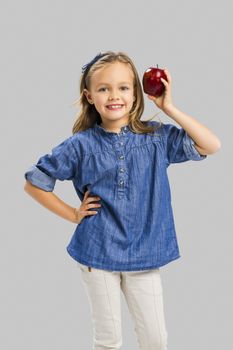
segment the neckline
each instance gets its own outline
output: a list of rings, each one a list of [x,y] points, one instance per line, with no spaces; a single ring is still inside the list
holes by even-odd
[[[97,120],[95,123],[95,127],[104,132],[108,134],[112,134],[117,135],[128,132],[130,130],[129,125],[129,124],[124,125],[120,128],[120,132],[115,132],[105,129],[104,127],[97,123]]]

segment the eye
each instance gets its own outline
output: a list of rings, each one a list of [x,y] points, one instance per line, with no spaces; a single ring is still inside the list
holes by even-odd
[[[121,86],[121,89],[125,91],[125,90],[129,90],[130,89],[126,86]],[[108,88],[105,87],[100,88],[98,91],[106,91],[104,90]]]
[[[102,91],[107,88],[100,88],[99,91]]]

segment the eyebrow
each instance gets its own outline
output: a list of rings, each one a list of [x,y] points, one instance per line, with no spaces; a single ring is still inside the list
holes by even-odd
[[[101,85],[111,85],[109,84],[104,82],[100,82],[102,83],[97,84],[97,87]],[[124,81],[123,82],[119,82],[119,84],[126,84],[130,85],[130,82]]]

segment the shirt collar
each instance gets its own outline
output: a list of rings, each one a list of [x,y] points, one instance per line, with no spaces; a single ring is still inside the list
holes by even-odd
[[[97,123],[97,120],[94,125],[94,128],[101,131],[102,132],[106,134],[109,134],[118,135],[119,133],[113,132],[107,130]],[[120,133],[124,133],[126,133],[130,131],[129,124],[122,126],[121,129]]]

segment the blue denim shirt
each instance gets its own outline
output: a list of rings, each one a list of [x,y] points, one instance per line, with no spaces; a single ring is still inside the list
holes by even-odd
[[[78,262],[96,268],[115,271],[135,271],[156,268],[166,264],[180,257],[171,202],[171,195],[167,171],[168,166],[173,163],[179,163],[191,160],[197,161],[205,159],[207,155],[200,155],[194,147],[194,142],[183,128],[178,128],[172,124],[164,124],[157,130],[152,133],[138,134],[131,131],[128,125],[122,127],[120,134],[108,131],[96,123],[93,127],[81,132],[75,133],[53,148],[50,154],[46,154],[39,158],[37,164],[32,165],[24,175],[26,179],[36,186],[46,191],[53,191],[56,180],[72,180],[76,193],[82,202],[85,192],[89,189],[91,195],[100,197],[101,207],[90,210],[98,210],[97,214],[87,216],[78,224],[66,249],[72,258]],[[159,125],[155,120],[148,124]]]

